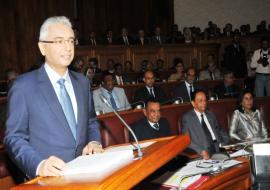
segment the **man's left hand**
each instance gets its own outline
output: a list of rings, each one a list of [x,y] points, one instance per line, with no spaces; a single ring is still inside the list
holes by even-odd
[[[95,141],[92,141],[90,142],[85,146],[83,150],[82,155],[88,155],[98,153],[100,153],[104,152],[104,149],[103,149],[101,144]]]

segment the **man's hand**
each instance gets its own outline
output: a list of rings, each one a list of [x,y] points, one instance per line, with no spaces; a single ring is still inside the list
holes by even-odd
[[[38,175],[41,176],[59,176],[63,175],[63,171],[62,171],[65,165],[65,162],[59,158],[55,156],[50,156],[50,157],[42,162],[38,170]]]
[[[82,154],[83,155],[98,153],[101,153],[105,151],[102,149],[102,145],[99,143],[95,141],[91,141],[93,142],[89,142],[84,148]]]
[[[208,151],[204,150],[202,151],[201,151],[200,155],[202,156],[204,160],[206,160],[210,159],[210,157]]]

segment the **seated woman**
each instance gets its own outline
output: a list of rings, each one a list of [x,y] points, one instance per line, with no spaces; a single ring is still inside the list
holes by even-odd
[[[184,64],[181,58],[175,58],[174,63],[174,67],[176,71],[176,73],[171,74],[168,79],[168,81],[179,81],[184,80],[185,76],[184,69]]]
[[[253,103],[253,99],[254,97],[252,91],[248,90],[244,90],[244,92],[240,95],[239,100],[239,106],[234,112],[232,116],[230,127],[230,136],[232,140],[240,141],[244,141],[256,138],[266,138],[268,137],[267,130],[266,128],[260,111],[254,107]]]

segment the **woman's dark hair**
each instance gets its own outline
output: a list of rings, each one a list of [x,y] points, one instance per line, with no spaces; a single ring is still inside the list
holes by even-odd
[[[175,68],[178,63],[181,63],[183,66],[184,68],[184,64],[182,58],[176,57],[173,61],[173,67]]]
[[[254,95],[253,92],[249,89],[244,89],[240,94],[238,98],[237,104],[238,108],[237,108],[241,113],[245,113],[244,112],[243,108],[241,104],[245,95],[249,93],[250,94],[251,94],[254,99]],[[253,112],[256,111],[256,108],[253,103],[253,107],[251,109]]]

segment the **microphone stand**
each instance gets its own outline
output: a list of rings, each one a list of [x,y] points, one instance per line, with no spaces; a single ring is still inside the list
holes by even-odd
[[[143,151],[142,153],[141,148],[138,142],[137,138],[135,134],[131,128],[129,126],[123,119],[119,114],[111,105],[107,100],[105,96],[104,98],[104,94],[103,96],[101,93],[100,98],[114,113],[118,118],[125,126],[128,129],[132,135],[134,139],[138,150],[138,154],[137,156],[138,158],[142,158],[143,156]]]

